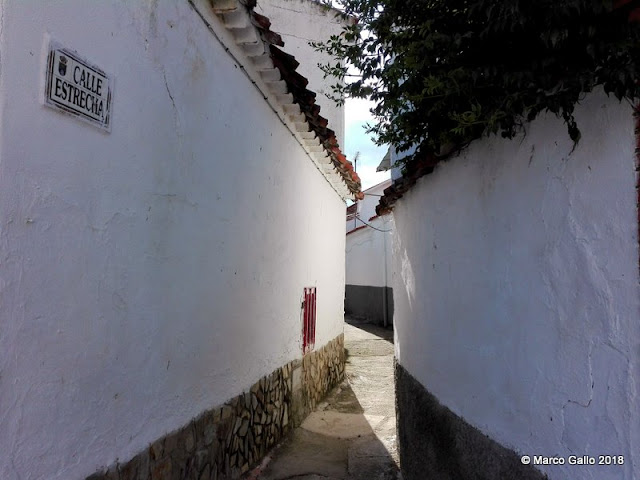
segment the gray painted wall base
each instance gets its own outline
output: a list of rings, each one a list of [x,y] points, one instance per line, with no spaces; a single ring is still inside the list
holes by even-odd
[[[387,326],[393,325],[393,314],[394,310],[393,299],[393,290],[389,287],[379,287],[355,285],[345,285],[345,314],[359,317],[366,318],[367,323],[372,323],[378,325],[383,326],[385,320],[384,316],[385,304],[386,302],[387,318]]]
[[[396,362],[395,371],[398,437],[403,480],[513,480],[542,480],[548,478],[530,465],[523,465],[518,454],[512,450],[505,448],[459,417],[443,405],[400,365]]]

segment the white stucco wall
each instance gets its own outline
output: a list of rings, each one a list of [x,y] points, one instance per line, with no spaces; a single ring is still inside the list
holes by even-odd
[[[325,94],[332,94],[330,85],[336,83],[334,78],[324,79],[324,74],[318,66],[336,60],[325,54],[317,51],[309,45],[310,41],[327,41],[331,35],[338,35],[342,30],[345,21],[333,10],[327,8],[311,0],[258,0],[255,10],[271,19],[271,29],[281,35],[285,45],[284,49],[289,53],[295,56],[300,63],[297,71],[309,80],[308,88],[317,93],[316,101],[321,108],[320,115],[329,120],[329,128],[335,131],[340,146],[344,151],[344,108],[328,98]]]
[[[634,128],[631,107],[599,94],[590,96],[575,110],[583,138],[574,153],[564,125],[552,115],[527,126],[527,136],[509,141],[495,138],[474,143],[462,156],[438,167],[434,173],[423,178],[395,206],[394,281],[396,348],[399,362],[445,405],[497,441],[526,455],[624,455],[624,466],[577,466],[539,467],[553,479],[595,480],[640,478],[640,342],[636,175],[634,171]]]
[[[326,181],[188,2],[40,2],[37,9],[30,2],[3,0],[0,33],[0,476],[3,480],[80,479],[117,460],[126,461],[152,441],[247,388],[259,378],[301,354],[300,340],[302,288],[317,285],[317,348],[341,333],[344,291],[344,203]],[[108,134],[41,105],[47,34],[115,76],[112,131]],[[229,38],[204,0],[195,2],[222,39]]]
[[[350,285],[373,286],[378,287],[391,286],[392,252],[391,253],[392,241],[393,219],[391,215],[374,218],[369,224],[377,229],[366,227],[346,235],[346,284]]]

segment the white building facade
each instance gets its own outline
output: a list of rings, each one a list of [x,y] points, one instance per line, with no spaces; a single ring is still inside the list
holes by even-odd
[[[637,166],[633,108],[596,92],[575,108],[582,139],[574,149],[562,121],[550,115],[528,124],[526,135],[511,141],[494,138],[475,141],[468,149],[421,179],[396,202],[393,213],[395,223],[393,264],[400,446],[404,479],[428,478],[438,472],[444,478],[469,478],[481,471],[485,478],[542,478],[541,471],[553,480],[632,479],[640,478],[640,388],[640,321]]]
[[[375,208],[387,187],[391,185],[390,179],[363,191],[364,198],[347,208],[345,312],[352,320],[392,327],[393,321],[393,291],[391,285],[393,215],[376,216]]]
[[[312,408],[328,387],[342,378],[344,357],[342,346],[344,282],[344,200],[358,194],[358,183],[334,138],[308,124],[310,117],[296,105],[295,74],[264,19],[243,3],[227,1],[39,3],[4,0],[0,3],[0,206],[0,479],[11,480],[110,478],[118,471],[121,479],[239,477]],[[51,44],[64,47],[91,68],[99,68],[112,83],[109,130],[44,105]],[[315,349],[303,358],[304,288],[315,288]],[[63,62],[55,56],[54,73],[63,76]],[[101,90],[85,81],[84,90]]]

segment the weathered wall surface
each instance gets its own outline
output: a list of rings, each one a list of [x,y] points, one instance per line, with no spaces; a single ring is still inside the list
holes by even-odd
[[[77,479],[130,458],[164,435],[188,425],[191,419],[246,391],[258,380],[300,357],[301,303],[304,286],[317,286],[317,350],[342,332],[344,285],[344,204],[244,74],[188,2],[71,2],[33,4],[7,0],[2,3],[0,94],[0,312],[0,479]],[[47,34],[115,76],[112,128],[109,134],[41,105]],[[230,38],[204,0],[194,3],[222,40]]]
[[[317,93],[316,101],[321,108],[320,114],[329,120],[330,128],[336,132],[336,137],[341,147],[344,148],[344,109],[324,94],[332,94],[330,86],[332,82],[324,79],[324,74],[317,65],[327,63],[333,59],[327,55],[316,51],[308,42],[315,41],[324,41],[332,35],[336,35],[340,33],[345,22],[336,10],[329,9],[313,0],[259,0],[255,10],[271,19],[271,29],[281,35],[287,52],[295,56],[301,63],[297,71],[309,80],[309,88]]]
[[[394,277],[396,352],[399,364],[424,387],[427,393],[458,417],[520,455],[577,456],[624,455],[623,466],[539,466],[552,479],[634,479],[640,477],[640,394],[637,380],[640,375],[640,306],[638,264],[638,219],[632,108],[599,94],[590,95],[576,111],[583,139],[574,151],[562,122],[553,117],[542,118],[527,127],[527,135],[510,141],[495,138],[474,143],[467,151],[422,179],[395,206]],[[401,416],[430,415],[426,408],[413,409],[408,402],[399,405]],[[416,472],[405,472],[405,478],[422,478]],[[462,453],[471,456],[484,454],[479,450]]]

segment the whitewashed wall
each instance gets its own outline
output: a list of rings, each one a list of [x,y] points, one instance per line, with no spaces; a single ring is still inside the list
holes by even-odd
[[[526,136],[509,141],[495,138],[476,142],[466,152],[420,180],[395,206],[394,283],[396,346],[399,362],[445,405],[503,445],[527,455],[625,455],[623,467],[540,467],[553,479],[640,479],[640,342],[636,175],[634,171],[634,128],[631,107],[599,94],[590,96],[576,111],[583,138],[574,152],[562,121],[550,116],[528,125]]]
[[[336,137],[342,149],[344,149],[344,109],[324,94],[332,94],[330,85],[335,83],[335,79],[324,79],[324,74],[318,65],[336,61],[328,55],[316,51],[308,42],[326,40],[332,35],[336,35],[340,33],[345,22],[337,12],[322,5],[312,0],[258,0],[256,11],[268,17],[271,21],[271,29],[281,35],[285,45],[284,49],[295,57],[301,63],[297,71],[309,80],[308,88],[317,93],[316,101],[321,108],[320,115],[329,120],[329,127],[336,132]]]
[[[369,224],[377,229],[366,227],[346,235],[346,284],[353,285],[382,287],[391,285],[392,259],[392,242],[393,218],[391,214],[373,219]]]
[[[300,355],[300,311],[303,286],[318,286],[318,348],[342,332],[344,285],[344,204],[320,173],[188,2],[41,2],[36,9],[30,2],[3,0],[0,20],[0,315],[0,477],[4,480],[79,479],[114,461],[128,459],[160,436],[187,423],[191,418],[237,394],[264,375]],[[115,76],[112,132],[108,134],[41,105],[47,33]],[[196,5],[222,39],[229,38],[203,0]]]

